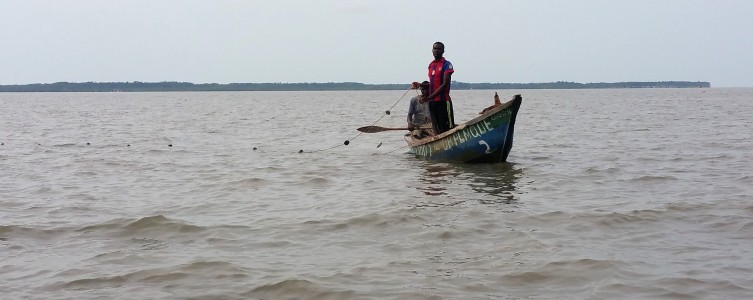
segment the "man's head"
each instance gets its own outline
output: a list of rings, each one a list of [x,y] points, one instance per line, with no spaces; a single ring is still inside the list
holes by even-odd
[[[421,91],[421,94],[424,95],[428,95],[429,93],[429,84],[431,84],[427,81],[423,81],[419,86]]]
[[[444,45],[442,42],[436,42],[433,44],[432,51],[433,55],[436,60],[441,59],[443,55],[445,46]]]

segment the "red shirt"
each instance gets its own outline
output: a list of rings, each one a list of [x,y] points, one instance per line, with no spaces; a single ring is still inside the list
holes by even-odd
[[[439,60],[435,60],[431,62],[428,68],[428,73],[430,85],[429,88],[429,93],[431,94],[436,90],[443,84],[444,78],[444,74],[449,73],[453,73],[454,71],[452,64],[443,57]],[[444,91],[438,95],[434,97],[431,101],[451,101],[449,93],[450,93],[450,83],[448,82]]]

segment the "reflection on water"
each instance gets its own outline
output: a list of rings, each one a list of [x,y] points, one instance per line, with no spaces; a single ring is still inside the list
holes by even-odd
[[[523,174],[523,168],[516,168],[514,163],[505,162],[505,163],[475,166],[470,165],[463,168],[467,169],[465,174],[468,178],[470,187],[478,193],[485,194],[493,197],[488,198],[478,199],[481,204],[510,204],[518,200],[516,191],[519,184],[519,180]]]
[[[451,179],[459,175],[454,170],[453,166],[448,164],[432,164],[427,162],[422,172],[422,176],[418,180],[424,184],[417,187],[425,194],[431,196],[435,196],[446,195],[447,185],[451,184]]]
[[[452,196],[451,190],[457,189],[464,190],[468,188],[475,192],[472,199],[462,199],[462,201],[477,201],[482,204],[510,204],[519,200],[516,192],[519,181],[523,174],[523,169],[518,167],[513,163],[508,162],[495,164],[467,164],[435,163],[423,161],[421,165],[419,184],[416,188],[428,196]],[[469,194],[465,193],[466,198]]]

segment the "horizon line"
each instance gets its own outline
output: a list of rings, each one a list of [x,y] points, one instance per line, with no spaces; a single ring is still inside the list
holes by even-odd
[[[172,83],[201,85],[203,84],[220,85],[243,84],[350,84],[373,85],[409,85],[412,83],[366,83],[354,81],[346,81],[308,82],[304,81],[300,82],[230,82],[226,83],[212,82],[201,82],[179,81],[170,80],[156,81],[142,81],[136,80],[134,81],[65,81],[47,82],[25,83],[0,84],[0,86],[44,85],[51,84],[89,84],[93,83],[98,84],[127,83],[144,83],[149,84]],[[588,82],[566,81],[562,80],[554,81],[528,82],[467,82],[452,80],[451,83],[468,84],[550,84],[554,83],[569,84],[606,84],[629,83],[701,83],[712,84],[708,81],[686,80],[665,80],[653,81],[649,80],[639,81],[635,80],[627,81],[610,81]]]

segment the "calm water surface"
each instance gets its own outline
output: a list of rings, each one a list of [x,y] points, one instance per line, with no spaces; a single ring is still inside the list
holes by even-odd
[[[753,297],[753,89],[711,89],[561,90],[498,91],[504,99],[520,92],[524,100],[518,119],[514,146],[507,163],[487,165],[431,163],[408,154],[400,131],[358,135],[355,128],[376,122],[381,126],[403,126],[409,95],[398,103],[388,117],[383,114],[403,96],[403,91],[349,92],[126,93],[0,93],[0,299],[744,299]],[[468,120],[492,102],[493,91],[454,91],[456,121]]]

